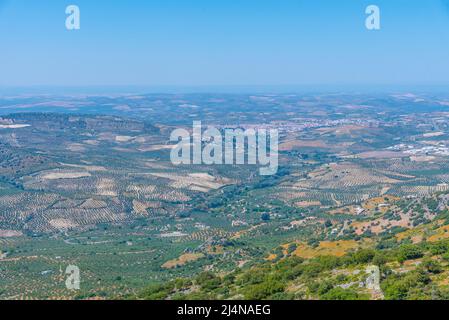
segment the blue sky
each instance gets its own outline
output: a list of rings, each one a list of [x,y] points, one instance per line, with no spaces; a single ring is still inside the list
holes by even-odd
[[[392,85],[449,84],[449,0],[295,0],[131,0],[0,0],[0,86],[57,85],[62,86],[117,85],[227,86],[232,85]],[[380,7],[382,30],[369,32],[365,27],[365,7],[373,3]],[[79,5],[81,12],[81,31],[69,31],[65,29],[65,7],[71,4]]]

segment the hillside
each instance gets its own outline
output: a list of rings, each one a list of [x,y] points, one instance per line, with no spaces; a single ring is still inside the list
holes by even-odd
[[[413,244],[411,238],[401,234],[382,238],[371,248],[353,250],[341,256],[341,250],[331,250],[323,252],[319,248],[323,243],[314,248],[308,247],[307,251],[316,253],[314,257],[306,258],[299,257],[307,245],[298,245],[282,246],[275,257],[261,263],[257,263],[226,273],[203,272],[193,279],[187,278],[180,278],[164,284],[150,286],[139,294],[137,298],[146,299],[308,299],[338,300],[379,299],[396,300],[449,299],[449,240],[436,240],[435,236],[439,237],[442,228],[449,229],[449,222],[447,213],[440,219],[445,219],[444,226],[436,229],[434,224],[423,225],[415,232],[427,232],[432,235],[428,240]],[[370,285],[369,277],[374,267],[378,267],[380,272],[380,287]],[[335,247],[344,245],[341,243],[335,243]]]

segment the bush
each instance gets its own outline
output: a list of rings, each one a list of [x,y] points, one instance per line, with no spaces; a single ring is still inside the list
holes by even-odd
[[[357,264],[363,264],[368,263],[372,261],[376,253],[374,250],[368,249],[360,249],[362,250],[358,250],[353,256],[354,262]]]
[[[423,261],[421,266],[426,272],[434,274],[437,274],[442,272],[442,268],[440,264],[436,261],[434,261],[430,259],[427,259]]]
[[[338,287],[337,287],[330,290],[320,298],[323,300],[358,300],[362,298],[362,297],[358,295],[355,291],[349,289],[345,289]]]
[[[439,242],[441,243],[437,243],[430,246],[430,251],[432,255],[441,255],[446,253],[447,251],[448,253],[448,245],[447,243],[443,243]]]
[[[385,298],[389,300],[402,300],[409,299],[411,294],[413,294],[415,298],[417,292],[424,292],[425,286],[431,281],[429,276],[426,271],[422,269],[417,269],[419,270],[412,271],[405,275],[394,275],[390,277],[382,283],[382,287],[384,292]]]
[[[210,272],[204,272],[200,274],[199,274],[196,279],[196,283],[204,290],[206,290],[210,291],[215,289],[219,287],[221,283],[221,279]]]
[[[269,279],[261,283],[250,286],[244,289],[244,295],[246,299],[253,300],[260,300],[269,298],[272,295],[279,293],[284,292],[285,284],[279,281],[273,279]]]
[[[413,245],[405,245],[401,246],[398,253],[398,257],[397,257],[399,262],[402,263],[408,260],[417,259],[422,257],[423,253],[421,249],[417,246]]]

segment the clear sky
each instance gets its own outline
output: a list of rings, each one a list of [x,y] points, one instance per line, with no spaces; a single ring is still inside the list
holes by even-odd
[[[0,86],[58,85],[63,86],[118,85],[166,85],[185,86],[220,85],[268,85],[435,84],[449,84],[449,0],[172,0],[0,0]],[[365,27],[365,7],[371,4],[377,4],[381,10],[381,31],[368,31]],[[65,27],[65,7],[71,4],[77,4],[81,11],[81,31],[68,31]]]

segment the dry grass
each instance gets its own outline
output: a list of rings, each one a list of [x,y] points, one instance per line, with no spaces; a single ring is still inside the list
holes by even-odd
[[[69,164],[65,163],[59,163],[64,166],[73,168],[82,169],[88,171],[93,171],[103,172],[108,170],[106,168],[102,166],[84,165]]]
[[[367,151],[369,152],[365,152],[355,155],[359,158],[364,159],[370,159],[368,158],[377,159],[385,159],[400,158],[405,157],[405,154],[401,153],[402,152],[386,151]]]
[[[298,243],[297,248],[293,253],[293,255],[307,259],[319,256],[323,256],[327,255],[340,257],[344,255],[351,250],[361,247],[361,244],[354,240],[341,240],[337,241],[326,241],[320,242],[319,247],[313,248],[303,243]],[[282,246],[286,249],[289,244]]]
[[[432,137],[437,137],[445,135],[445,133],[443,132],[431,132],[423,134],[423,137],[427,138]]]
[[[0,129],[17,129],[21,128],[30,127],[30,125],[26,124],[0,124]]]
[[[68,219],[64,219],[60,218],[62,219],[53,219],[48,222],[51,226],[59,230],[66,230],[68,229],[77,227],[78,225],[72,221]]]
[[[118,142],[128,142],[134,139],[136,137],[128,136],[121,136],[119,135],[115,137],[115,141]]]
[[[82,144],[76,143],[72,143],[68,145],[66,149],[69,151],[74,152],[83,152],[87,150],[85,146]]]
[[[393,179],[388,177],[382,173],[367,169],[355,164],[347,162],[348,163],[333,163],[322,166],[308,174],[308,180],[305,180],[295,183],[293,187],[305,189],[315,188],[322,189],[337,189],[339,190],[363,186],[392,184],[400,182],[399,180]]]
[[[174,147],[171,145],[151,145],[149,146],[142,146],[138,148],[139,151],[144,152],[149,152],[153,151],[166,150],[171,149]]]
[[[109,178],[100,178],[98,181],[96,186],[97,190],[97,195],[115,197],[117,196],[116,185],[116,184],[114,180]]]
[[[149,173],[152,175],[157,177],[171,180],[170,186],[176,189],[186,189],[194,191],[205,192],[222,188],[224,186],[232,183],[229,179],[221,178],[217,178],[213,176],[206,173],[191,173],[186,175],[182,175],[170,173]]]
[[[163,268],[168,269],[174,268],[180,266],[182,266],[190,262],[192,262],[201,259],[205,255],[201,253],[187,253],[182,255],[176,259],[165,262],[162,266]]]
[[[0,230],[0,238],[7,238],[18,237],[23,235],[22,232],[13,230]]]
[[[277,257],[277,255],[273,253],[272,254],[268,254],[270,255],[264,260],[271,261],[272,261],[276,259]]]
[[[320,206],[322,205],[320,201],[298,201],[300,202],[296,202],[295,205],[302,208],[307,207]]]
[[[363,222],[356,222],[352,223],[352,227],[353,226],[357,235],[363,235],[366,231],[370,230],[372,233],[377,234],[381,233],[386,230],[396,227],[411,228],[410,217],[404,214],[400,214],[401,220],[388,220],[381,218],[376,219],[371,221]]]
[[[421,225],[409,230],[396,234],[396,238],[400,241],[401,241],[407,238],[412,238],[410,239],[414,242],[412,243],[417,243],[422,242],[426,235],[426,234],[430,233],[432,228],[443,225],[446,221],[441,219],[439,220],[433,221],[432,223],[424,225]],[[437,233],[441,232],[441,228],[437,228]]]
[[[53,172],[49,172],[41,176],[42,179],[47,180],[71,179],[76,179],[85,177],[89,177],[92,175],[88,172],[83,172],[63,171],[55,171]]]
[[[370,129],[364,126],[354,125],[342,125],[342,126],[331,128],[323,128],[316,130],[319,132],[323,134],[348,135],[354,133],[358,133],[360,131]],[[350,106],[352,107],[347,107],[351,109],[354,107]]]
[[[151,204],[149,204],[145,202],[141,202],[134,199],[132,203],[134,212],[140,215],[148,215],[147,209],[151,207]]]
[[[292,141],[287,141],[280,144],[279,147],[279,151],[289,151],[300,148],[331,148],[321,140],[290,140]]]
[[[386,195],[381,197],[372,198],[366,201],[362,205],[363,208],[370,211],[374,210],[378,208],[380,212],[384,213],[387,212],[391,205],[393,203],[400,200],[400,198],[398,197],[392,196],[390,195]]]
[[[436,233],[428,238],[428,241],[431,242],[435,242],[449,238],[449,225],[445,225],[447,226],[443,226],[435,230]]]

